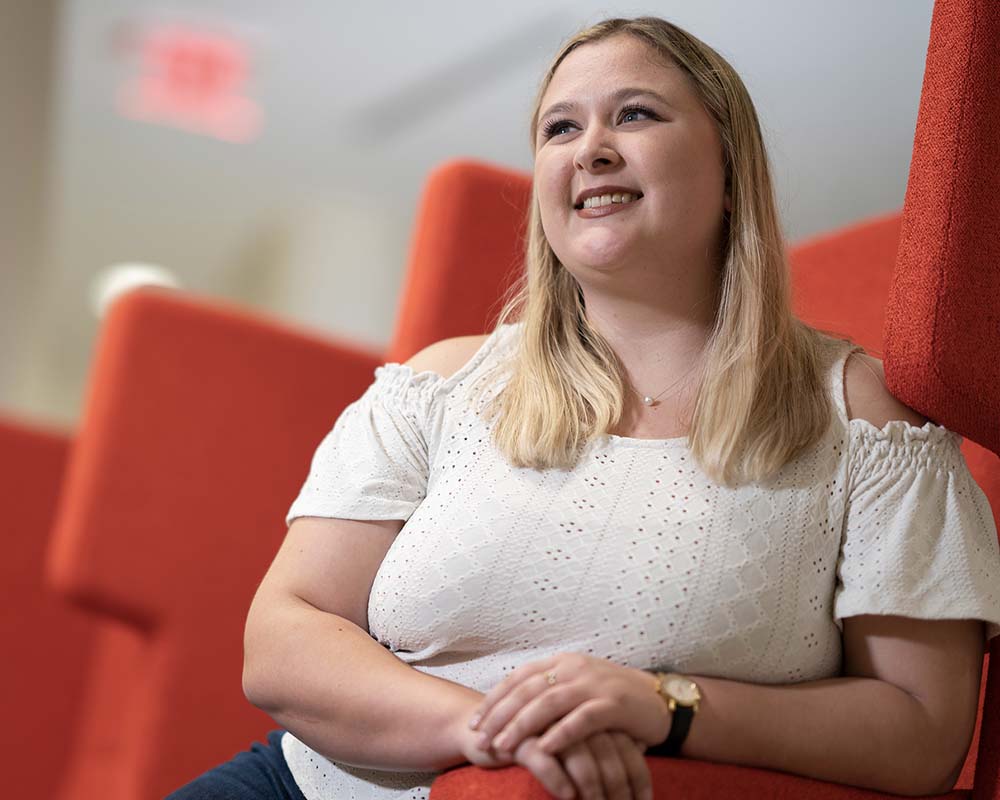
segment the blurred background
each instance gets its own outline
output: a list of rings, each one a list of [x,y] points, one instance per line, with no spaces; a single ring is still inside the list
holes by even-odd
[[[563,40],[580,28],[609,16],[662,15],[709,43],[735,66],[754,98],[769,149],[788,241],[793,242],[903,205],[934,0],[655,0],[646,4],[512,0],[497,4],[452,0],[411,4],[340,3],[329,0],[0,0],[0,88],[6,107],[0,131],[0,411],[40,424],[73,427],[79,415],[104,296],[130,281],[156,281],[236,303],[281,320],[379,349],[389,340],[419,195],[427,173],[446,158],[469,157],[531,171],[527,116],[541,73]]]

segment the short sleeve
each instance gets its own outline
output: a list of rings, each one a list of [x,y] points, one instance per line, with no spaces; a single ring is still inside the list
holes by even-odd
[[[978,619],[984,621],[986,641],[1000,633],[1000,550],[995,523],[986,497],[972,477],[960,448],[962,437],[928,421],[921,429],[901,420],[889,421],[881,431],[863,419],[850,420],[850,443],[847,480],[848,492],[834,603],[834,618],[842,632],[844,617],[866,614],[898,615],[926,619]]]
[[[426,432],[440,377],[430,372],[413,373],[409,366],[392,363],[376,368],[374,382],[359,399],[346,408],[315,451],[307,478],[285,517],[287,525],[300,516],[374,520],[393,519],[407,520],[425,496],[429,471]]]

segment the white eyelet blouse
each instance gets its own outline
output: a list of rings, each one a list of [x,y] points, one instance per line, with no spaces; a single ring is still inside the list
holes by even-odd
[[[496,329],[469,362],[448,379],[395,363],[376,368],[374,384],[344,411],[315,451],[307,479],[286,516],[406,520],[374,578],[368,606],[370,635],[415,669],[486,692],[516,666],[561,652],[581,652],[637,668],[665,670],[757,683],[786,684],[840,675],[842,618],[862,614],[890,614],[929,619],[970,618],[983,620],[987,640],[1000,633],[1000,552],[990,505],[968,471],[957,434],[927,421],[921,428],[893,420],[880,429],[861,419],[848,420],[843,391],[844,362],[855,346],[843,341],[832,347],[827,375],[835,413],[825,438],[766,482],[730,489],[716,484],[699,471],[684,438],[652,440],[610,436],[591,445],[572,471],[512,468],[491,443],[489,427],[470,394],[489,368],[511,351],[521,327],[515,323]],[[287,732],[281,742],[288,765],[307,800],[426,798],[435,774],[376,771],[331,762]]]

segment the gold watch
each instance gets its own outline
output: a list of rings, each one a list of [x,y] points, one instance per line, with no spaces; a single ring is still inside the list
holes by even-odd
[[[665,741],[646,750],[646,755],[661,756],[677,756],[690,729],[691,721],[698,710],[701,694],[698,685],[687,676],[681,674],[656,672],[655,675],[657,679],[655,686],[657,692],[667,705],[672,717],[670,731]]]

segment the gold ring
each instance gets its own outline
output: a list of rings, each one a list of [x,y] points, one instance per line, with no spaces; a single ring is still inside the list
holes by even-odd
[[[546,680],[549,685],[554,685],[556,682],[556,676],[555,672],[551,671],[546,671],[545,676]]]

